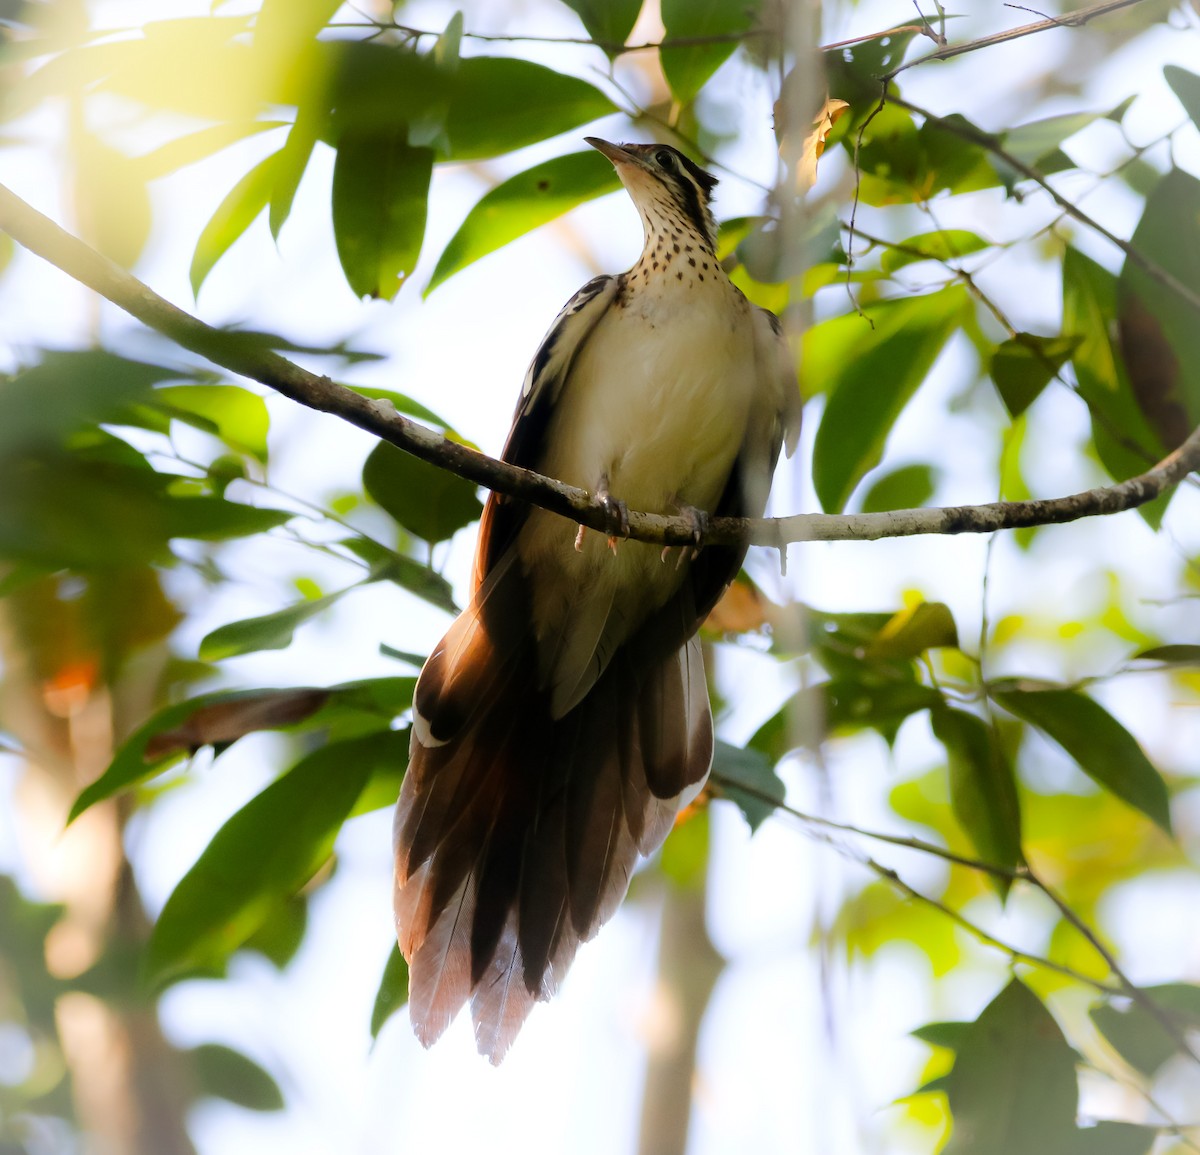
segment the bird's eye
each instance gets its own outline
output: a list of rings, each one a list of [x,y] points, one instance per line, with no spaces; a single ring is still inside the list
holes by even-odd
[[[660,167],[668,171],[673,171],[675,167],[675,162],[673,153],[666,149],[661,149],[655,154],[655,158]]]

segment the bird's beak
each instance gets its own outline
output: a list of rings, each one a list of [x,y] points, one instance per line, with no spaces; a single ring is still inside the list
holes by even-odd
[[[599,151],[615,165],[636,163],[636,158],[623,147],[596,137],[585,137],[585,142]]]

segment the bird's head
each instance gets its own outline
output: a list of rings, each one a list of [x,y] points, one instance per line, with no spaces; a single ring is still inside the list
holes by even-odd
[[[715,252],[717,229],[709,204],[712,191],[718,181],[675,148],[661,144],[614,144],[599,138],[587,137],[586,142],[599,151],[611,161],[642,217],[648,240],[665,229],[681,229],[696,237],[708,251]]]

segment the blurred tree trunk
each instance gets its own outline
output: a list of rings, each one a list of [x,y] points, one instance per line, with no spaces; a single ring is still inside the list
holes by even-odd
[[[684,1155],[687,1145],[699,1031],[715,984],[725,964],[709,937],[706,921],[707,887],[703,870],[695,880],[683,886],[669,884],[664,888],[659,955],[659,969],[641,1117],[639,1155]]]
[[[67,812],[80,789],[105,769],[114,751],[115,718],[146,713],[166,655],[164,644],[142,652],[115,684],[105,684],[101,670],[110,664],[93,651],[75,627],[78,618],[49,578],[39,591],[7,597],[0,613],[0,725],[18,739],[28,755],[16,792],[22,861],[40,889],[39,899],[63,904],[63,916],[46,938],[46,969],[66,984],[95,966],[87,981],[88,991],[69,990],[58,998],[54,1017],[70,1077],[77,1124],[85,1136],[84,1151],[112,1155],[196,1155],[184,1123],[192,1086],[185,1056],[170,1046],[160,1031],[153,997],[137,989],[136,962],[149,928],[123,844],[124,813],[114,802],[96,806],[66,829]]]

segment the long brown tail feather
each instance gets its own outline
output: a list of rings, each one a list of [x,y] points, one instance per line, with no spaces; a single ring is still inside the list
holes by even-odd
[[[490,616],[475,614],[465,629],[459,623],[423,673],[415,700],[418,712],[428,708],[436,719],[424,732],[415,727],[412,755],[396,816],[396,916],[399,941],[411,968],[410,1011],[420,1039],[428,1046],[469,999],[479,1050],[499,1062],[535,1001],[553,994],[581,942],[591,938],[619,905],[638,857],[660,846],[680,806],[707,774],[712,749],[711,724],[698,644],[694,641],[647,667],[622,651],[582,702],[560,719],[552,719],[548,692],[539,690],[534,647],[524,640],[502,653],[490,634]],[[471,703],[459,695],[464,686],[485,691]],[[463,670],[462,663],[489,663],[491,670]],[[454,708],[446,708],[445,685],[450,685]]]

